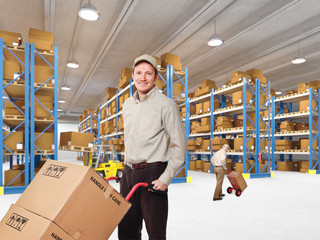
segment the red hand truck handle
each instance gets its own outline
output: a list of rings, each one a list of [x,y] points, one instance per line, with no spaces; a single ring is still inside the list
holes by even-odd
[[[114,180],[118,181],[119,179],[116,177],[110,177],[105,180],[108,182],[110,181],[108,180]]]
[[[126,200],[129,201],[132,196],[137,189],[138,188],[141,186],[146,187],[148,187],[148,184],[146,183],[137,183],[130,191],[126,197]]]

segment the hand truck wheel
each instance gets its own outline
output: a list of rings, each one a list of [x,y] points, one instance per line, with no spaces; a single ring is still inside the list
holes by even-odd
[[[237,190],[236,191],[236,195],[238,198],[241,194],[243,192],[239,189]]]
[[[234,188],[228,187],[227,189],[227,193],[231,194],[233,189]]]

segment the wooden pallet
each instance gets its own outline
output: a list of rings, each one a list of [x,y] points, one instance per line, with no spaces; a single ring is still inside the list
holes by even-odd
[[[93,152],[93,148],[78,146],[73,146],[67,145],[65,146],[59,146],[59,150],[68,151],[84,152]]]
[[[41,83],[34,83],[34,87],[38,88],[38,87],[42,86],[40,87],[50,88],[54,88],[54,84],[48,83],[45,84]]]
[[[24,115],[4,115],[3,118],[7,120],[24,120],[25,119]]]
[[[25,154],[25,150],[13,150],[12,153],[16,155],[24,155]],[[5,156],[9,156],[13,154],[9,151],[7,150],[3,150],[3,155]]]
[[[37,121],[54,121],[54,118],[52,117],[47,118],[49,117],[34,117],[34,120]]]
[[[43,150],[39,151],[41,150],[37,150],[33,153],[36,155],[45,155],[43,154],[48,155],[52,155],[56,152],[53,150]]]

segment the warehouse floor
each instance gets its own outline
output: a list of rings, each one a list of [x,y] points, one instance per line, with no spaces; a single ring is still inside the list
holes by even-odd
[[[308,175],[297,172],[283,172],[275,171],[275,178],[247,179],[248,187],[240,197],[227,194],[222,201],[212,201],[215,182],[215,175],[191,171],[189,173],[193,182],[184,184],[171,184],[169,190],[169,214],[167,236],[168,240],[193,240],[197,239],[206,240],[216,239],[235,240],[267,240],[306,239],[311,240],[320,238],[319,220],[320,212],[320,190],[319,185],[320,175]],[[0,219],[2,219],[9,207],[19,198],[19,194],[0,196]],[[223,186],[224,191],[230,185],[226,177]],[[118,238],[116,230],[109,239],[114,240]],[[147,231],[143,230],[143,239],[147,239]],[[118,183],[110,182],[118,190]],[[74,160],[67,162],[81,163]]]

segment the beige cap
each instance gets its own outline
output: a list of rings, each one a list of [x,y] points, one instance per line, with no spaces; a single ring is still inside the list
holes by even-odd
[[[148,62],[153,66],[155,67],[153,68],[157,68],[156,59],[153,57],[147,54],[144,54],[140,56],[135,59],[134,62],[133,69],[139,62],[143,61],[147,61]]]
[[[224,144],[223,147],[228,147],[226,148],[230,149],[230,146],[228,144]]]

